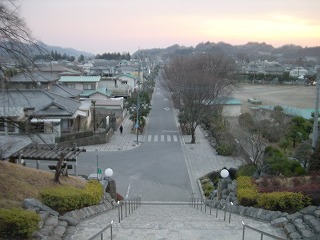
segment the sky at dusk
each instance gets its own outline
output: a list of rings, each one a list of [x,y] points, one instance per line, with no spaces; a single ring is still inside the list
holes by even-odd
[[[201,42],[222,42],[239,45],[249,42],[265,42],[275,47],[279,47],[288,44],[300,45],[306,47],[320,46],[320,0],[270,0],[266,1],[252,0],[169,0],[124,0],[120,1],[98,0],[23,0],[18,1],[21,15],[25,20],[35,38],[49,45],[68,47],[97,54],[107,52],[128,52],[132,53],[140,49],[165,48],[175,44],[186,46],[195,46]]]

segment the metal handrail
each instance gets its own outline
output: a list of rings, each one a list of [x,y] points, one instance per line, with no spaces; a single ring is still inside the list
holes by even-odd
[[[281,240],[286,240],[286,239],[279,237],[276,236],[262,231],[260,230],[245,224],[242,220],[243,229],[243,233],[242,240],[246,239],[245,238],[245,228],[248,228],[261,234],[261,238],[259,239],[263,240],[263,237],[264,235],[270,237],[274,239]]]
[[[140,206],[141,206],[141,195],[138,197],[131,198],[129,199],[125,199],[117,202],[118,212],[118,219],[119,223],[123,220],[124,216],[126,217],[132,213]],[[124,210],[123,208],[124,205]]]
[[[190,195],[190,199],[189,204],[191,207],[199,209],[199,204],[201,212],[203,208],[202,205],[204,205],[204,211],[206,214],[206,209],[207,203],[210,208],[210,216],[212,213],[212,209],[213,201],[204,200],[203,198],[195,198],[191,196]],[[245,228],[248,228],[257,232],[261,234],[261,238],[259,239],[263,240],[263,236],[267,236],[278,240],[286,240],[286,239],[279,237],[273,235],[247,225],[242,221],[243,229],[243,235],[242,240],[244,240],[245,234]],[[225,204],[223,208],[224,212],[224,221],[226,220],[227,208],[227,204]],[[229,209],[229,224],[231,220],[231,206]],[[218,210],[219,210],[216,206],[216,219],[218,216]],[[232,204],[234,203],[230,202],[230,206],[234,205]],[[209,201],[209,205],[208,203]]]
[[[197,198],[190,196],[190,199],[189,204],[191,207],[199,209],[199,204],[200,206],[200,212],[204,208],[204,210],[205,214],[207,210],[207,206],[209,206],[210,214],[211,216],[212,214],[213,201],[212,200],[208,201],[209,200],[205,200],[202,198]],[[227,203],[226,203],[223,208],[224,212],[224,221],[226,221],[227,209]],[[231,221],[231,217],[232,211],[231,213],[231,208],[229,208],[229,224]],[[216,218],[218,218],[219,209],[220,208],[216,207]],[[230,206],[233,206],[233,204],[234,203],[230,202]],[[209,205],[208,203],[209,201]],[[204,204],[204,207],[203,206]]]
[[[103,232],[104,232],[109,228],[110,228],[110,232],[111,240],[113,239],[113,235],[112,230],[113,221],[112,219],[111,223],[97,233],[95,235],[88,239],[88,240],[92,240],[99,236],[100,235],[101,240],[103,240]]]

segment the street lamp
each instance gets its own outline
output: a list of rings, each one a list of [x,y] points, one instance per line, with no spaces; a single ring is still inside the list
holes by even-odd
[[[111,168],[107,168],[105,171],[105,177],[107,177],[108,178],[113,176],[113,170]]]
[[[229,171],[226,169],[222,169],[220,172],[220,176],[224,179],[228,177],[229,175]],[[218,200],[221,200],[222,192],[221,180],[219,177],[218,188]]]

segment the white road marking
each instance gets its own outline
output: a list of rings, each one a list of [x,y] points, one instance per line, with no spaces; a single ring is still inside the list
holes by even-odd
[[[161,135],[161,142],[165,141],[164,140],[164,135]]]
[[[127,190],[126,197],[127,199],[129,196],[130,191],[132,180],[132,178],[130,178],[130,182]]]

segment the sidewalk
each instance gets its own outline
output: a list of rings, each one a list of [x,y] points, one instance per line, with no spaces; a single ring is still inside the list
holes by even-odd
[[[112,151],[129,150],[133,149],[139,146],[144,140],[144,134],[139,134],[138,139],[139,143],[137,146],[137,135],[132,133],[131,132],[131,128],[133,124],[131,120],[129,119],[129,115],[127,114],[124,119],[122,123],[123,127],[123,132],[121,135],[119,128],[115,131],[109,142],[105,144],[92,145],[84,146],[87,152],[88,151],[94,151],[98,148],[98,151]]]

